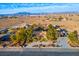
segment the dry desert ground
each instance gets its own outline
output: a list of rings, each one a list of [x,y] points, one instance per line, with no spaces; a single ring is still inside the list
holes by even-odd
[[[30,24],[43,24],[41,25],[46,26],[50,24],[62,26],[60,27],[65,28],[70,31],[76,30],[79,31],[79,14],[48,14],[46,15],[37,15],[23,16],[17,16],[15,19],[15,17],[1,18],[0,19],[0,28],[11,27],[9,26],[18,25],[23,23]],[[61,19],[59,20],[61,21],[58,20],[61,16],[63,18]]]

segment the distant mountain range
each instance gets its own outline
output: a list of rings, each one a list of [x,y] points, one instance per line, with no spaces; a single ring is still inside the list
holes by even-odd
[[[0,16],[22,16],[26,15],[24,16],[35,15],[40,15],[53,14],[69,14],[74,13],[78,14],[79,12],[59,12],[55,13],[57,12],[53,13],[36,13],[24,12],[17,12],[19,13],[9,14],[0,14]]]

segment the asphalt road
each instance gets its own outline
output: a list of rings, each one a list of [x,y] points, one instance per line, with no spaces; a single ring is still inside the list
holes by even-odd
[[[0,48],[0,56],[79,56],[79,48],[74,48],[76,49],[72,48],[71,49],[69,48]]]
[[[79,52],[44,52],[46,51],[38,52],[40,51],[37,52],[33,51],[35,52],[31,51],[33,52],[29,51],[29,52],[24,51],[22,52],[0,52],[0,56],[79,56]]]

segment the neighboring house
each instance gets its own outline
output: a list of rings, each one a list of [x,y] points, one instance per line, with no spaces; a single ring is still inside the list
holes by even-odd
[[[59,37],[66,37],[67,35],[68,34],[66,29],[59,29],[58,31]]]
[[[59,28],[61,27],[57,25],[53,25],[53,26],[58,32],[59,37],[66,37],[67,35],[67,30],[65,29]]]

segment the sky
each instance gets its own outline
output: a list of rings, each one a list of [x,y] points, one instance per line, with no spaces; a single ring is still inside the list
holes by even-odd
[[[67,12],[79,12],[79,3],[0,3],[0,14],[11,14],[20,12],[24,12],[35,13],[54,13]]]

